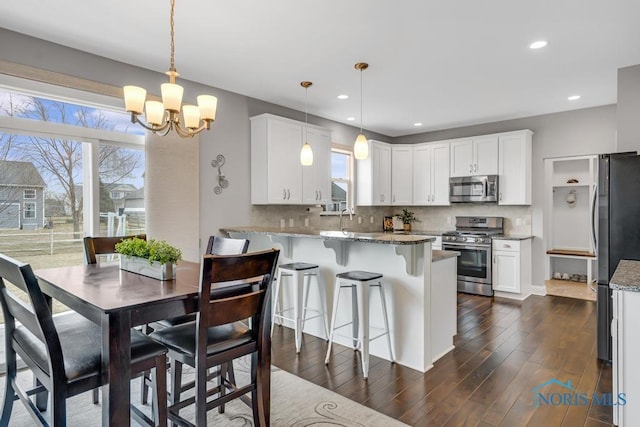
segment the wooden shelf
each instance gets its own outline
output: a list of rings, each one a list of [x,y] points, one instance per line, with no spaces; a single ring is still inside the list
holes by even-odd
[[[553,184],[552,187],[554,188],[573,187],[587,187],[595,185],[595,183],[591,182],[587,182],[583,183],[565,183]]]
[[[565,256],[576,257],[594,258],[597,256],[593,253],[588,251],[575,250],[569,249],[550,249],[545,252],[549,255]]]

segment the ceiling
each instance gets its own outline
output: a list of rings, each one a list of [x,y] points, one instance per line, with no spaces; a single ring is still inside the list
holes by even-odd
[[[308,113],[356,126],[360,123],[360,73],[354,69],[355,62],[369,62],[370,68],[363,73],[363,127],[392,137],[414,133],[616,103],[617,68],[640,64],[640,0],[543,0],[525,2],[516,0],[452,1],[422,0],[245,0],[239,1],[177,0],[175,15],[175,62],[183,78],[303,111],[305,107],[305,93],[299,82],[306,79],[315,83],[308,91]],[[169,63],[169,0],[52,1],[23,0],[0,2],[0,27],[160,72],[167,71]],[[529,50],[530,42],[545,39],[550,45],[540,50]],[[582,95],[578,101],[566,100],[572,94]],[[348,100],[336,99],[339,94],[349,94]]]

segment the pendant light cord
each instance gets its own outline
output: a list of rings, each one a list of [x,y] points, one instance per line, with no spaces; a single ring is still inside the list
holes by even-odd
[[[305,139],[304,143],[308,143],[308,87],[309,86],[305,87]]]
[[[361,75],[360,78],[361,100],[360,98],[361,108],[361,135],[363,132],[363,79],[362,72],[363,74],[363,70],[361,67],[360,71]]]

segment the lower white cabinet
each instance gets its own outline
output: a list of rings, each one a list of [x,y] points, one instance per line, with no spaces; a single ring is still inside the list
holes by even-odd
[[[528,291],[531,285],[531,240],[508,240],[494,239],[492,251],[492,285],[494,291],[513,293],[526,293],[528,296]]]
[[[637,338],[637,326],[640,322],[640,292],[613,290],[612,294],[613,300],[613,316],[611,328],[612,342],[612,364],[613,388],[612,392],[613,412],[613,423],[620,427],[640,425],[640,403],[632,398],[640,395],[640,366],[637,362],[640,357],[640,343]]]

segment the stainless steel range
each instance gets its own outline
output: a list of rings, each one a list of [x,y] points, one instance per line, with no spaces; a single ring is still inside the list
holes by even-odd
[[[492,236],[503,234],[503,217],[473,217],[465,216],[456,218],[456,230],[444,233],[442,237],[443,249],[459,251],[461,255],[457,258],[457,291],[462,292],[489,296],[493,296],[491,262]]]

